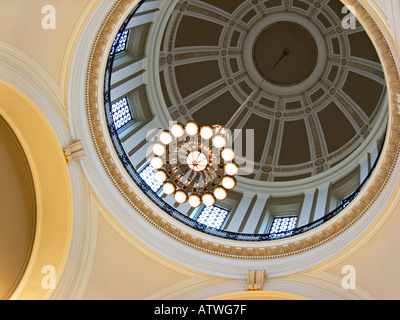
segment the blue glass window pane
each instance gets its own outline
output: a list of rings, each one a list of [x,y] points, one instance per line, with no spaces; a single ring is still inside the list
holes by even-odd
[[[270,234],[274,234],[293,230],[296,226],[297,222],[297,216],[293,216],[291,217],[278,217],[274,218],[271,229],[270,230]]]
[[[140,176],[146,183],[154,192],[158,192],[160,189],[162,185],[154,179],[154,174],[156,170],[151,165],[147,165],[139,174]]]
[[[211,206],[207,207],[204,207],[204,208],[197,219],[197,222],[204,224],[208,226],[216,229],[220,229],[226,218],[229,212],[226,210],[222,208],[215,206]]]
[[[112,104],[111,108],[111,112],[113,119],[114,125],[117,130],[121,128],[128,123],[133,119],[129,106],[127,98],[122,98],[122,99]]]
[[[121,33],[118,33],[114,41],[113,48],[115,48],[115,54],[121,53],[121,52],[125,51],[127,46],[127,42],[129,31],[130,30],[126,30]]]

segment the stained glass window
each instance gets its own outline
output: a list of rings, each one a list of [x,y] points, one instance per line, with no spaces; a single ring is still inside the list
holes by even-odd
[[[127,98],[123,98],[118,101],[112,104],[111,109],[114,125],[117,130],[121,128],[132,120],[132,115],[128,102]]]
[[[129,33],[129,30],[126,30],[121,33],[118,33],[114,41],[113,48],[115,48],[115,54],[121,53],[122,52],[126,50],[128,37]]]
[[[146,183],[154,192],[158,192],[160,189],[162,185],[154,179],[154,174],[156,170],[149,164],[142,169],[139,174],[140,176]]]
[[[272,226],[270,230],[270,234],[275,234],[290,231],[296,227],[297,220],[297,216],[292,216],[290,217],[275,217],[273,221]]]
[[[228,210],[221,208],[217,206],[209,206],[204,208],[197,219],[197,222],[204,224],[208,226],[216,229],[220,229],[226,218],[229,212]]]

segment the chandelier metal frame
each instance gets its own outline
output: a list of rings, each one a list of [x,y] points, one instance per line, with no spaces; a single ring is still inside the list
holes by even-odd
[[[184,125],[180,123],[173,123],[168,130],[162,131],[158,136],[158,141],[152,147],[153,154],[150,163],[155,170],[154,179],[162,185],[163,192],[169,195],[174,195],[175,201],[181,204],[187,201],[189,205],[195,208],[201,205],[210,206],[214,205],[217,200],[225,200],[229,191],[236,186],[235,176],[239,169],[234,160],[235,154],[232,148],[228,147],[230,140],[230,132],[220,125],[206,126],[199,127],[195,122],[191,121]]]

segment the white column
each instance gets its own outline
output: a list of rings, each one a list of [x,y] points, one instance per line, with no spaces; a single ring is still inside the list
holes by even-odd
[[[320,188],[318,188],[317,202],[316,203],[314,214],[314,221],[319,219],[323,217],[325,215],[326,211],[328,197],[329,185],[327,185]]]
[[[121,84],[111,89],[110,96],[111,101],[115,101],[120,99],[126,96],[132,91],[137,88],[141,85],[144,84],[144,74],[142,73],[136,77],[121,83]]]
[[[164,193],[162,198],[163,200],[164,201],[171,206],[174,207],[175,203],[176,203],[174,198],[173,195],[166,195]]]
[[[369,151],[370,155],[371,166],[373,166],[379,155],[379,150],[377,145],[376,145]]]
[[[368,175],[370,170],[369,165],[370,162],[368,156],[367,157],[363,159],[361,163],[359,164],[360,166],[360,184],[365,180]]]
[[[264,218],[259,230],[259,233],[267,233],[270,231],[266,229],[269,224],[271,218],[271,214],[269,209],[268,208],[265,214]]]
[[[132,164],[137,168],[140,163],[144,161],[143,160],[147,159],[150,160],[152,152],[152,146],[154,142],[155,141],[148,141],[132,155],[129,158]]]
[[[243,231],[245,233],[254,233],[261,217],[267,200],[266,198],[257,198],[253,207],[250,213],[249,212],[249,217]]]
[[[315,190],[313,190],[306,193],[305,194],[303,202],[301,211],[299,216],[297,225],[300,227],[308,224],[311,222],[310,220],[315,194]]]
[[[111,86],[112,86],[119,82],[124,81],[133,75],[145,70],[144,64],[145,65],[147,59],[145,58],[138,61],[136,61],[120,69],[116,70],[112,72],[111,81]]]
[[[249,194],[244,194],[235,211],[234,211],[232,219],[231,219],[229,224],[226,229],[233,232],[238,232],[241,225],[246,215],[252,200],[254,196],[254,194],[248,195]]]
[[[151,11],[153,11],[159,8],[161,4],[161,0],[156,0],[152,1],[146,1],[140,6],[136,12],[136,14]]]
[[[127,29],[129,29],[137,27],[148,23],[152,21],[156,13],[157,12],[150,12],[140,15],[136,16],[134,15],[128,24],[126,28]]]
[[[152,120],[138,130],[130,136],[127,140],[122,143],[123,147],[127,154],[132,150],[139,144],[146,140],[148,136],[149,133],[154,132],[154,128],[156,128],[157,127],[153,120]]]

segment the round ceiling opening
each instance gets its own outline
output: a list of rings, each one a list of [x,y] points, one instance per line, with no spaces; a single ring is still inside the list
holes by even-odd
[[[361,24],[344,25],[343,3],[337,0],[312,2],[303,0],[276,0],[260,1],[178,0],[157,5],[152,1],[145,1],[128,17],[114,41],[106,73],[105,90],[105,107],[107,123],[117,153],[131,178],[161,210],[192,228],[215,236],[237,241],[263,241],[285,238],[311,230],[336,216],[356,198],[374,170],[386,135],[388,98],[384,72],[375,48]],[[193,183],[195,174],[202,179],[210,166],[206,152],[199,146],[182,156],[191,171],[173,173],[167,169],[158,182],[154,180],[155,171],[159,175],[165,159],[152,159],[148,156],[157,142],[166,139],[169,146],[171,136],[178,138],[197,134],[201,128],[208,128],[214,124],[225,128],[231,138],[219,143],[221,154],[235,154],[234,178],[229,188],[218,187],[210,202],[201,202],[201,193],[194,197],[182,192],[186,176]],[[129,115],[113,114],[113,105],[121,106]],[[176,175],[180,178],[173,181],[169,178]],[[226,170],[218,162],[220,172]],[[166,149],[159,152],[160,157],[166,153]],[[118,128],[114,123],[116,117],[118,121]]]
[[[255,66],[261,77],[275,85],[282,86],[290,86],[299,84],[310,76],[314,70],[318,60],[318,51],[316,42],[311,33],[305,28],[299,24],[291,21],[282,21],[274,23],[263,30],[257,37],[253,47],[253,57]]]

